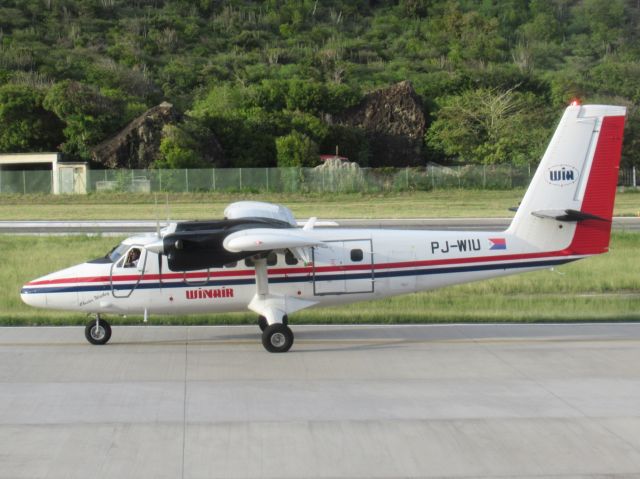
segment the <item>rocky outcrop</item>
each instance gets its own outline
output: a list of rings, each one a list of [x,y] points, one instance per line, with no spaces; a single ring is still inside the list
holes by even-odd
[[[175,110],[172,104],[165,102],[152,108],[132,121],[115,136],[97,145],[92,151],[93,160],[109,168],[147,169],[158,157],[159,149],[163,127],[168,124],[175,123],[180,120],[180,116]]]
[[[369,93],[360,104],[347,110],[334,120],[341,124],[362,129],[367,132],[372,154],[371,166],[416,166],[423,163],[423,139],[426,129],[426,120],[420,99],[409,81],[403,81],[392,86]]]
[[[130,123],[115,136],[102,142],[92,150],[92,160],[109,168],[122,168],[143,169],[148,168],[158,157],[162,135],[162,129],[165,125],[179,121],[181,117],[176,112],[171,103],[164,102],[148,110]]]
[[[108,168],[147,169],[158,159],[161,140],[166,132],[163,128],[168,125],[183,126],[189,121],[189,117],[184,117],[175,110],[172,104],[165,102],[148,110],[143,114],[132,121],[115,136],[97,145],[92,151],[92,160]],[[222,148],[216,137],[208,131],[203,137],[198,138],[200,158],[212,167],[226,166]]]

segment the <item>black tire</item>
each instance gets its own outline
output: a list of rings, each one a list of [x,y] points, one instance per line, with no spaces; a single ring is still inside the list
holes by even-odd
[[[258,319],[258,323],[260,330],[264,332],[264,330],[268,327],[268,323],[267,319],[263,316],[259,316]],[[288,326],[288,317],[286,314],[282,319],[282,323],[286,326]]]
[[[109,323],[103,319],[99,319],[97,327],[96,329],[96,321],[92,320],[87,323],[85,330],[85,336],[89,343],[96,345],[102,345],[107,343],[111,337],[112,331]]]
[[[268,326],[268,324],[267,319],[263,316],[259,316],[258,319],[258,325],[260,329],[263,333]]]
[[[268,326],[264,331],[262,337],[262,343],[266,350],[273,353],[283,353],[288,351],[294,343],[294,335],[289,327],[281,323],[275,323]]]

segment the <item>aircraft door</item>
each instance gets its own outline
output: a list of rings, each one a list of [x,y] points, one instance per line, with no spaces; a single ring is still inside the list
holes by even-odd
[[[314,295],[338,294],[342,294],[346,293],[346,280],[344,275],[343,262],[343,242],[339,241],[325,242],[326,247],[312,249]]]
[[[112,295],[118,298],[128,298],[138,286],[143,278],[145,272],[147,256],[146,251],[141,245],[133,245],[120,259],[111,265],[110,276],[110,284]]]
[[[370,293],[374,291],[373,253],[371,239],[361,240],[327,241],[327,247],[313,248],[313,273],[314,295],[320,295]]]

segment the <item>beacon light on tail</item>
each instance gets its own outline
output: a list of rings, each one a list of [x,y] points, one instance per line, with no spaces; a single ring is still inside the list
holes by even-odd
[[[556,266],[608,250],[626,110],[622,107],[572,103],[565,111],[509,228],[502,233],[469,231],[410,231],[404,230],[317,228],[315,218],[299,229],[290,210],[282,206],[257,202],[237,202],[227,207],[223,220],[174,223],[159,233],[128,238],[102,258],[86,262],[32,281],[22,287],[22,300],[35,307],[87,312],[95,317],[86,326],[85,336],[92,344],[105,344],[111,337],[111,327],[102,315],[113,314],[182,314],[241,311],[249,309],[257,313],[264,347],[271,352],[286,352],[292,347],[294,336],[288,325],[289,316],[301,309],[371,300]]]

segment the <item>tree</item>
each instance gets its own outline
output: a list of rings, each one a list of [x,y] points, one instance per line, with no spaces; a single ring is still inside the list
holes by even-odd
[[[624,40],[624,29],[626,16],[624,0],[584,0],[574,7],[573,15],[573,28],[580,33],[584,32],[589,34],[584,38],[589,43],[593,50],[601,54],[608,55],[618,47]]]
[[[508,163],[519,165],[531,164],[539,160],[549,134],[548,113],[533,95],[516,92],[512,90],[502,91],[488,89],[466,90],[461,94],[440,99],[441,107],[426,135],[426,140],[429,146],[462,163],[476,163],[485,164]]]
[[[207,127],[195,119],[188,118],[179,125],[166,124],[163,130],[163,137],[160,144],[160,156],[153,166],[157,168],[203,168],[215,166],[221,166],[222,154],[213,134]]]
[[[63,131],[65,138],[62,151],[73,157],[86,160],[90,159],[90,148],[101,141],[121,127],[124,118],[125,106],[122,101],[103,96],[97,88],[78,82],[66,80],[54,85],[48,92],[44,99],[43,106],[56,114],[59,119],[66,125]]]
[[[9,152],[21,152],[51,150],[56,150],[63,139],[62,130],[62,124],[54,114],[44,109],[42,105],[44,97],[44,92],[25,85],[6,84],[0,87],[0,151]]]
[[[340,155],[346,157],[352,162],[356,162],[361,166],[368,166],[371,158],[371,148],[366,134],[362,129],[341,125],[331,125],[327,135],[321,143],[321,152],[329,154],[334,153],[337,148]]]
[[[250,110],[234,110],[224,111],[217,114],[205,115],[202,119],[204,123],[215,135],[219,142],[230,165],[234,167],[272,167],[276,165],[276,155],[274,125],[269,119],[274,117],[264,115],[258,108]]]
[[[276,139],[277,163],[279,167],[311,167],[316,166],[319,162],[318,145],[305,135],[294,130],[290,134]]]
[[[296,110],[311,113],[317,113],[324,110],[325,100],[327,97],[327,90],[324,84],[317,82],[298,80],[292,80],[289,85],[286,101],[286,105],[289,110]]]

